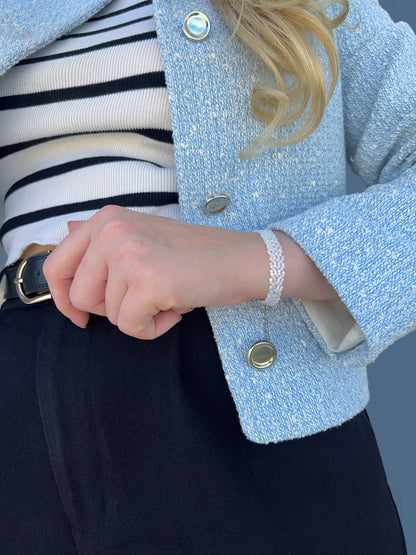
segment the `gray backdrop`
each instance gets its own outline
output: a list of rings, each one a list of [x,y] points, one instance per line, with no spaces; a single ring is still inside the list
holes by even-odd
[[[368,409],[374,427],[390,485],[401,517],[408,546],[409,555],[416,555],[416,482],[415,478],[416,460],[416,446],[414,428],[416,417],[414,398],[416,387],[415,361],[416,349],[416,335],[413,333],[396,343],[381,355],[369,368],[371,399]],[[411,0],[380,0],[382,5],[388,10],[394,20],[406,20],[416,30],[416,4]],[[363,186],[359,179],[349,172],[350,192],[362,190]],[[0,265],[3,260],[0,248]]]
[[[368,408],[384,463],[389,483],[400,514],[408,546],[408,555],[416,555],[416,448],[415,433],[416,411],[414,397],[416,390],[416,334],[413,332],[390,347],[368,368],[369,372],[371,400]],[[395,21],[406,20],[416,32],[416,3],[412,0],[379,0]],[[359,179],[349,173],[351,191],[363,189]]]

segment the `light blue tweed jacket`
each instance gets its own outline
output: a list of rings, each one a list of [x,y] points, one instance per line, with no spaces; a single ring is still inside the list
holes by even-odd
[[[194,223],[249,231],[269,226],[287,232],[305,249],[340,295],[361,330],[365,340],[346,350],[329,346],[301,300],[285,300],[270,311],[271,335],[278,353],[276,362],[266,372],[253,369],[247,362],[247,351],[254,342],[264,338],[264,308],[255,301],[237,306],[208,309],[228,384],[235,401],[244,433],[254,442],[265,443],[306,436],[340,424],[361,411],[369,400],[365,366],[394,341],[416,327],[416,39],[407,24],[394,25],[375,0],[354,0],[348,21],[353,25],[361,18],[360,26],[337,29],[342,76],[318,131],[300,144],[268,151],[246,162],[239,159],[238,154],[264,127],[254,119],[248,106],[253,84],[272,84],[270,75],[259,60],[236,39],[230,40],[230,31],[208,0],[154,0],[158,32],[166,73],[173,124],[182,220]],[[102,0],[0,0],[0,67],[2,71],[85,20],[109,2]],[[196,8],[208,14],[212,27],[209,39],[198,43],[187,40],[180,30],[183,17]],[[345,165],[347,160],[369,186],[361,194],[345,195]],[[215,217],[203,211],[204,200],[216,193],[227,193],[232,200],[228,209]],[[316,310],[325,309],[325,303],[317,303]]]

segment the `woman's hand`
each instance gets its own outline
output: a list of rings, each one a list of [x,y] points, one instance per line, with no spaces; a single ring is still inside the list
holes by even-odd
[[[86,327],[90,313],[105,316],[124,333],[142,339],[153,339],[165,333],[181,319],[181,315],[195,307],[231,305],[254,299],[265,299],[268,289],[269,263],[265,246],[259,234],[187,224],[176,220],[139,213],[116,206],[108,206],[98,211],[89,221],[69,223],[70,233],[45,261],[44,270],[53,298],[58,309],[80,327]],[[285,277],[282,296],[309,299],[336,299],[337,294],[313,262],[296,242],[282,232],[276,232],[285,256]]]
[[[266,298],[268,287],[268,259],[262,239],[257,233],[239,232],[187,224],[171,219],[138,213],[121,207],[106,206],[85,223],[74,222],[69,225],[70,233],[48,258],[43,268],[57,309],[79,326],[86,327],[90,313],[105,316],[124,333],[142,339],[153,339],[165,333],[181,319],[181,315],[198,306],[216,306],[236,304],[254,298]]]

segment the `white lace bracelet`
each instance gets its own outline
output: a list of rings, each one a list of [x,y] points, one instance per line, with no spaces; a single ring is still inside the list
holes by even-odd
[[[262,238],[265,244],[269,258],[269,289],[266,299],[260,302],[271,307],[277,305],[280,300],[283,287],[285,272],[284,258],[282,248],[278,239],[271,229],[267,229],[257,231]]]

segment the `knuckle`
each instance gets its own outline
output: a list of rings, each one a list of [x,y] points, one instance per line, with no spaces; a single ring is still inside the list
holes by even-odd
[[[177,304],[173,296],[163,296],[158,303],[158,307],[160,311],[166,312],[166,311],[174,309],[174,307],[178,306],[178,302]]]
[[[130,224],[122,218],[118,217],[113,217],[104,223],[99,231],[99,236],[100,240],[107,244],[111,244],[130,231]]]
[[[143,254],[143,250],[144,242],[139,238],[127,235],[125,235],[117,250],[117,256],[120,261],[132,259],[136,259]]]
[[[143,340],[147,341],[155,339],[157,335],[153,326],[151,330],[150,327],[146,327],[138,331],[136,331],[135,337],[141,340]]]
[[[175,307],[180,306],[180,301],[176,291],[172,284],[164,280],[160,281],[161,280],[154,279],[150,288],[149,287],[149,292],[157,303],[158,309],[162,311],[167,311],[172,309]]]
[[[109,310],[107,306],[106,310],[106,314],[107,318],[110,322],[112,325],[117,326],[117,320],[118,322],[117,314],[116,314],[110,310]]]
[[[123,239],[123,244],[119,244],[112,254],[110,263],[112,271],[116,271],[120,274],[122,274],[125,281],[129,288],[137,289],[142,292],[147,290],[152,281],[152,272],[149,270],[146,259],[146,255],[141,247],[140,243],[135,240],[131,240],[127,238],[125,242]]]
[[[119,319],[116,323],[117,326],[120,331],[125,334],[130,336],[137,337],[138,330],[134,330],[130,325],[123,321]]]
[[[153,318],[146,322],[141,324],[137,323],[135,324],[119,315],[118,319],[116,324],[118,328],[122,333],[135,338],[143,340],[148,340],[156,338],[155,332],[155,328],[153,324]]]
[[[96,216],[99,218],[113,218],[125,213],[125,208],[115,205],[110,205],[105,206],[99,210],[97,211]]]

